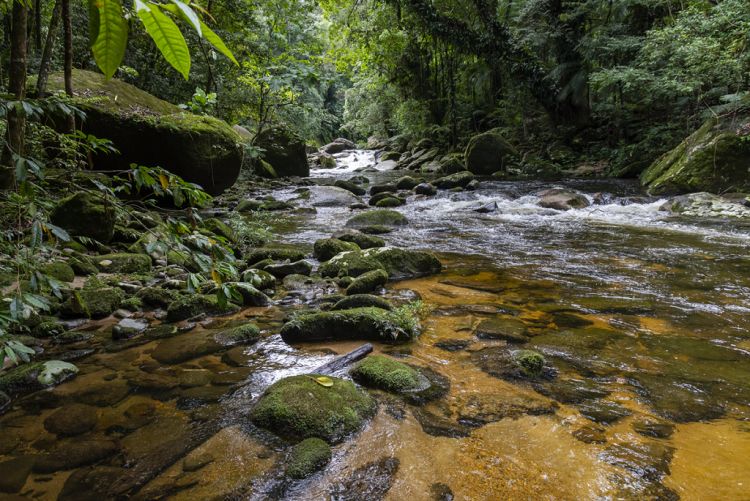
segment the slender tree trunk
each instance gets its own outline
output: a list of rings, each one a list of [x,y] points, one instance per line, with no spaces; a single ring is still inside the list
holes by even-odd
[[[27,29],[28,9],[26,5],[15,0],[12,7],[9,85],[9,91],[16,100],[23,100],[25,96],[27,61]],[[6,143],[3,149],[0,176],[0,187],[6,189],[15,186],[15,170],[13,166],[13,152],[22,156],[24,147],[24,138],[26,121],[25,116],[12,109],[7,113],[7,122]]]
[[[50,73],[52,56],[57,37],[57,34],[60,23],[62,5],[60,0],[56,0],[53,9],[48,29],[46,40],[41,58],[36,90],[39,97],[43,97],[46,92],[47,81]]]
[[[61,0],[62,4],[62,10],[64,38],[64,71],[65,91],[68,96],[73,96],[72,73],[73,47],[72,44],[72,24],[70,8],[70,0]]]
[[[41,32],[42,14],[42,4],[41,0],[35,0],[34,13],[34,32],[35,50],[38,57],[42,50],[42,36]]]

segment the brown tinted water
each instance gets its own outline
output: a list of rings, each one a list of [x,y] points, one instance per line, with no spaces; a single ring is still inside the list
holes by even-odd
[[[419,407],[376,391],[380,410],[362,431],[334,449],[334,459],[324,472],[295,484],[281,480],[286,444],[249,424],[247,416],[255,398],[271,383],[283,377],[307,372],[360,344],[355,342],[287,346],[277,334],[285,315],[317,295],[279,293],[275,307],[251,309],[206,323],[178,337],[194,350],[173,363],[160,363],[152,355],[164,352],[167,340],[143,338],[115,344],[110,338],[112,320],[91,324],[94,339],[55,348],[54,356],[92,347],[96,352],[75,361],[81,374],[57,388],[27,396],[0,418],[0,485],[22,477],[21,495],[34,499],[99,499],[125,497],[140,499],[450,499],[750,499],[750,230],[742,222],[672,218],[658,212],[656,200],[634,198],[638,191],[630,185],[576,186],[586,192],[610,191],[612,204],[565,214],[536,209],[532,195],[540,184],[487,183],[477,194],[442,194],[435,200],[413,200],[401,210],[412,220],[409,227],[384,237],[393,245],[437,251],[446,267],[441,275],[390,284],[385,295],[398,303],[418,296],[432,308],[419,339],[403,347],[375,346],[375,350],[441,373],[451,382],[446,396]],[[524,329],[528,348],[543,353],[554,377],[536,380],[509,379],[495,369],[504,354],[521,347],[478,336],[489,320]],[[328,208],[278,221],[285,238],[306,246],[344,226],[348,208]],[[265,336],[256,346],[206,349],[202,341],[227,326],[251,319],[259,324]],[[491,199],[499,204],[499,212],[481,216],[471,209]],[[51,433],[52,422],[78,434],[67,436]],[[76,421],[59,423],[60,411]]]

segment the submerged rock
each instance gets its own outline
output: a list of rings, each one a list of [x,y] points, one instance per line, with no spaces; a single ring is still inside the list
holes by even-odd
[[[526,325],[520,320],[508,318],[492,318],[481,321],[475,330],[475,335],[480,339],[504,340],[510,343],[525,343],[530,339],[526,334]]]
[[[87,466],[100,461],[115,454],[119,449],[116,443],[110,440],[96,439],[92,440],[77,441],[62,443],[50,452],[37,457],[34,463],[33,471],[39,473],[51,473],[59,471],[75,469],[83,466]]]
[[[298,315],[283,326],[280,333],[283,340],[287,342],[311,342],[331,340],[372,340],[392,344],[405,343],[419,335],[418,321],[411,319],[405,319],[405,314],[398,312],[389,311],[374,307],[365,307],[345,310]]]
[[[16,493],[20,491],[25,484],[28,477],[31,473],[35,460],[34,456],[20,456],[6,461],[0,462],[0,471],[3,473],[0,476],[0,492],[9,493]]]
[[[399,459],[391,457],[387,457],[367,464],[355,470],[346,480],[333,486],[330,491],[331,499],[342,500],[359,500],[378,501],[384,498],[392,486],[399,468]]]
[[[330,378],[333,385],[329,387],[319,384],[315,379],[316,375],[302,375],[285,378],[275,383],[267,389],[251,412],[250,419],[257,426],[267,429],[284,438],[295,440],[317,437],[331,443],[341,442],[346,436],[360,429],[366,420],[374,415],[376,407],[374,399],[350,382],[339,378]]]
[[[98,422],[97,412],[94,407],[82,404],[74,403],[57,409],[44,420],[44,426],[47,431],[62,436],[73,436],[82,434],[94,428]]]
[[[286,471],[286,476],[296,479],[301,479],[306,478],[325,467],[330,462],[332,455],[331,447],[324,440],[317,438],[308,438],[293,447],[289,455]]]

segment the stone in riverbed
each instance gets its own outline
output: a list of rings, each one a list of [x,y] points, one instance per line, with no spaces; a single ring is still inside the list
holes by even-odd
[[[286,475],[291,478],[298,479],[306,478],[325,467],[330,462],[332,455],[331,448],[325,441],[318,438],[308,438],[293,447],[290,453],[286,470]]]
[[[149,326],[148,321],[142,319],[124,318],[115,325],[112,330],[112,338],[115,340],[120,340],[129,339],[138,335],[145,331]]]
[[[301,275],[308,276],[312,273],[313,265],[308,261],[303,259],[295,262],[276,263],[265,266],[263,269],[277,278],[283,278],[289,275]]]
[[[398,227],[408,224],[408,220],[404,215],[397,211],[385,209],[377,209],[364,212],[356,215],[347,221],[346,226],[352,228],[361,228],[375,226]]]
[[[395,184],[386,183],[384,184],[379,184],[371,186],[369,193],[373,196],[382,193],[387,193],[385,192],[392,193],[399,191]]]
[[[366,190],[354,182],[342,180],[337,180],[334,184],[336,187],[344,189],[358,196],[362,196],[366,194]]]
[[[419,251],[401,249],[393,247],[372,248],[362,252],[366,258],[371,258],[380,263],[388,273],[391,279],[398,279],[411,278],[435,274],[439,273],[442,269],[442,265],[438,259],[430,253]]]
[[[335,303],[331,309],[331,311],[342,310],[365,307],[374,307],[390,311],[393,310],[393,306],[385,299],[378,296],[367,294],[355,294],[344,298]]]
[[[373,307],[351,309],[299,315],[284,325],[280,333],[285,342],[311,342],[331,340],[367,340],[378,341],[391,344],[405,343],[418,336],[419,332],[417,328],[409,322],[404,321],[403,315],[393,312]]]
[[[50,221],[54,224],[63,228],[72,236],[81,236],[91,238],[107,244],[114,235],[115,214],[114,209],[104,203],[104,198],[88,192],[79,192],[59,201],[57,205],[50,214]]]
[[[433,184],[438,188],[443,189],[451,189],[460,187],[463,188],[465,187],[474,180],[474,174],[468,171],[464,171],[447,176],[435,180]]]
[[[437,192],[437,188],[433,185],[429,183],[421,183],[414,187],[415,194],[419,195],[430,196],[434,196]]]
[[[215,296],[204,295],[200,294],[188,294],[180,297],[171,303],[167,311],[167,319],[170,323],[188,319],[202,313],[211,315],[227,313],[237,309],[235,306],[230,304],[225,306],[221,306]]]
[[[344,481],[336,484],[330,489],[331,499],[350,500],[379,500],[384,499],[394,482],[399,468],[399,459],[392,457],[385,457],[358,468]]]
[[[118,447],[114,441],[108,440],[94,439],[96,440],[75,441],[67,443],[62,443],[51,452],[38,456],[34,462],[33,471],[39,473],[51,473],[59,471],[75,469],[95,463],[113,455],[118,451]]]
[[[98,421],[96,408],[83,404],[73,403],[57,409],[44,420],[44,426],[47,431],[62,436],[73,436],[82,434],[94,428]]]
[[[266,271],[257,269],[247,269],[242,276],[242,281],[251,285],[257,289],[262,291],[275,288],[276,282],[276,278]]]
[[[346,230],[348,231],[341,232],[334,235],[333,238],[343,241],[353,243],[357,245],[362,249],[376,248],[385,246],[385,241],[381,238],[363,233],[356,230]]]
[[[392,208],[401,206],[405,205],[406,201],[398,197],[392,196],[388,196],[376,202],[375,206],[379,208]]]
[[[356,243],[348,242],[335,238],[317,240],[314,244],[314,257],[324,263],[342,252],[360,250],[360,247]]]
[[[86,316],[96,319],[103,318],[108,316],[119,308],[121,303],[124,299],[124,294],[122,290],[114,287],[106,287],[96,288],[92,287],[72,291],[69,297],[61,306],[60,313],[65,317],[79,317]]]
[[[465,161],[466,169],[471,172],[478,175],[489,175],[501,170],[505,170],[509,157],[516,155],[516,150],[505,139],[501,134],[493,131],[489,131],[472,137],[467,146],[465,153]]]
[[[0,492],[9,493],[15,493],[20,491],[23,487],[32,470],[35,460],[34,456],[21,456],[0,463],[0,472],[3,472],[0,476]]]
[[[552,188],[538,193],[539,200],[538,205],[542,207],[558,210],[567,210],[585,208],[590,206],[589,200],[583,195],[574,191],[562,188]]]
[[[375,414],[376,404],[373,398],[355,386],[352,382],[331,377],[334,386],[326,387],[315,381],[315,375],[301,375],[282,379],[269,387],[252,410],[250,416],[251,421],[257,426],[267,429],[284,438],[292,440],[303,440],[307,438],[318,437],[330,443],[337,443],[361,428],[366,420]]]
[[[344,151],[353,150],[357,147],[355,143],[350,140],[343,138],[337,138],[332,142],[322,147],[320,151],[333,155]]]
[[[260,330],[255,324],[247,323],[239,326],[224,330],[215,335],[214,338],[218,343],[224,346],[230,346],[251,344],[260,339]]]
[[[526,333],[526,325],[521,321],[516,319],[502,318],[492,318],[481,321],[475,330],[475,334],[479,339],[504,340],[510,343],[526,343],[529,339]]]
[[[100,255],[94,259],[100,271],[110,273],[146,273],[151,271],[151,258],[145,254],[117,253],[113,254]]]
[[[349,295],[365,294],[375,291],[384,286],[388,280],[388,274],[386,271],[378,269],[363,274],[357,277],[346,289],[346,294]]]
[[[235,285],[235,288],[242,298],[242,304],[245,306],[252,306],[257,307],[266,306],[271,302],[268,296],[249,283],[241,282]]]
[[[395,393],[399,393],[416,390],[423,382],[418,371],[411,367],[405,364],[388,357],[381,355],[370,355],[352,369],[350,373],[353,379],[364,386],[375,388]]]
[[[365,255],[361,252],[357,251],[349,251],[338,254],[319,267],[319,271],[322,277],[357,277],[365,273],[375,270],[384,269],[382,265],[376,260]]]
[[[489,347],[473,353],[471,359],[483,371],[492,376],[507,380],[541,380],[554,378],[556,372],[552,367],[548,366],[543,356],[536,352],[529,350],[520,350],[503,347]]]

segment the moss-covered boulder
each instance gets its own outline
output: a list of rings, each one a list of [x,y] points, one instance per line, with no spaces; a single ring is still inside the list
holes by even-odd
[[[371,355],[361,362],[355,367],[350,372],[355,381],[365,386],[380,389],[391,392],[398,393],[417,389],[421,384],[420,376],[417,370],[405,364],[388,357],[381,355]]]
[[[438,179],[433,182],[434,185],[441,189],[465,188],[468,184],[474,180],[474,174],[468,171],[462,171]]]
[[[363,274],[356,278],[346,289],[346,294],[349,295],[366,294],[377,290],[382,287],[387,283],[389,276],[386,270],[378,269]]]
[[[397,211],[385,209],[380,209],[376,210],[372,210],[360,213],[351,218],[346,222],[346,226],[352,228],[363,228],[376,226],[395,227],[399,227],[408,224],[408,220],[404,215]]]
[[[419,335],[419,323],[406,318],[406,314],[398,310],[390,311],[375,307],[363,307],[350,309],[298,315],[283,326],[280,333],[283,340],[287,342],[315,342],[333,340],[369,340],[392,344],[406,343]]]
[[[334,235],[334,238],[347,242],[351,242],[357,244],[362,249],[366,249],[380,247],[385,247],[385,242],[382,238],[371,235],[355,230],[348,230],[346,231],[340,232]]]
[[[41,272],[63,282],[72,282],[75,278],[75,272],[71,265],[63,261],[57,261],[48,263],[41,267]]]
[[[743,115],[734,115],[724,118],[711,118],[699,129],[674,149],[663,156],[646,169],[641,175],[640,180],[652,195],[704,192],[721,193],[729,191],[745,191],[750,190],[750,112]]]
[[[45,388],[57,385],[75,376],[78,372],[78,368],[74,365],[67,362],[55,360],[43,362],[33,362],[24,364],[0,374],[0,392],[10,395],[23,394],[39,390]]]
[[[263,248],[255,249],[246,256],[246,265],[251,266],[268,259],[276,261],[283,261],[288,260],[293,262],[304,259],[306,257],[306,253],[296,248],[280,247],[269,247]]]
[[[338,254],[348,251],[355,251],[361,249],[357,244],[340,240],[336,238],[329,238],[317,240],[314,245],[314,257],[320,261],[324,262],[329,260]]]
[[[430,275],[440,273],[442,266],[441,262],[432,254],[427,252],[401,249],[393,247],[383,247],[365,250],[362,254],[366,258],[376,260],[387,271],[391,279],[402,279]]]
[[[251,268],[243,272],[242,277],[242,281],[251,285],[257,289],[264,290],[273,289],[276,284],[276,278],[271,274],[265,271]]]
[[[359,430],[367,419],[374,415],[376,404],[373,398],[356,387],[352,382],[337,378],[329,378],[333,386],[325,386],[318,383],[313,375],[301,375],[285,378],[275,383],[267,389],[251,412],[250,419],[257,426],[267,429],[280,436],[292,440],[301,440],[316,437],[331,443],[341,442],[345,437]]]
[[[390,311],[394,309],[392,304],[385,299],[381,297],[369,294],[353,294],[355,295],[350,295],[336,302],[331,308],[331,310],[343,310],[366,307],[375,307]]]
[[[240,282],[235,285],[235,288],[242,298],[242,304],[245,306],[256,306],[254,307],[267,306],[271,300],[266,295],[251,284],[250,283]]]
[[[573,190],[562,188],[552,188],[541,192],[537,194],[539,198],[538,205],[545,208],[560,210],[567,210],[585,208],[591,205],[586,196]]]
[[[323,440],[318,438],[308,438],[293,447],[290,452],[286,468],[286,475],[291,478],[296,479],[301,479],[306,478],[325,467],[331,461],[332,453],[330,445]]]
[[[263,160],[267,162],[278,177],[298,176],[307,178],[310,170],[304,141],[292,131],[282,126],[275,126],[262,131],[255,140],[255,146],[265,149]]]
[[[259,340],[261,335],[260,330],[254,323],[247,323],[242,325],[234,327],[221,331],[214,336],[214,340],[218,343],[224,346],[232,346],[244,344],[252,344]]]
[[[114,208],[106,203],[103,197],[89,192],[79,192],[60,200],[50,214],[50,222],[64,229],[72,236],[79,236],[91,238],[104,243],[110,242],[114,234],[115,218]]]
[[[137,298],[141,299],[142,303],[152,307],[165,308],[169,306],[178,296],[178,292],[173,290],[160,287],[144,287],[135,294]]]
[[[497,171],[504,170],[508,162],[509,157],[517,155],[515,149],[505,140],[501,134],[493,131],[489,131],[472,137],[467,146],[465,153],[465,160],[466,170],[478,175],[491,175]]]
[[[191,318],[203,313],[210,315],[223,314],[228,313],[237,309],[236,305],[230,304],[221,306],[215,296],[199,294],[188,294],[180,297],[170,304],[167,311],[167,321],[174,322]]]
[[[120,307],[121,303],[125,298],[125,294],[121,289],[113,287],[87,287],[79,290],[74,290],[66,300],[61,305],[60,312],[63,316],[70,317],[80,317],[85,316],[96,319],[107,317]]]
[[[83,126],[84,131],[113,141],[121,155],[94,155],[94,163],[97,168],[108,170],[127,170],[131,163],[153,166],[158,165],[191,182],[197,183],[210,193],[216,194],[233,185],[239,174],[243,156],[240,136],[226,123],[213,117],[194,115],[183,111],[177,107],[129,84],[115,79],[106,80],[102,74],[80,70],[73,70],[74,103],[88,114]],[[62,74],[58,73],[50,77],[49,86],[51,90],[63,89]]]
[[[372,270],[384,269],[383,265],[375,259],[367,256],[362,251],[350,251],[338,254],[319,267],[319,272],[324,277],[346,277],[344,276],[357,277]]]
[[[102,255],[95,258],[96,264],[100,271],[110,273],[147,273],[151,271],[151,258],[145,254],[119,253]]]

